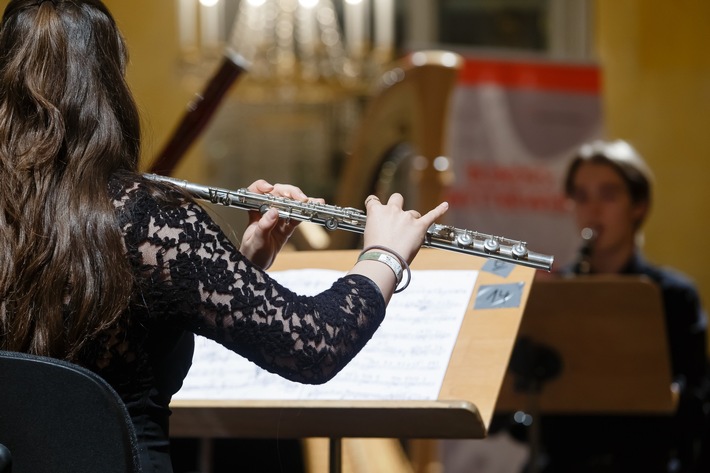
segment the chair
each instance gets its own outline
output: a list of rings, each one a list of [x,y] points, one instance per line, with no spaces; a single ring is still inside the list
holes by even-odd
[[[108,383],[91,371],[64,361],[20,353],[0,351],[0,473],[141,473],[137,443],[131,420],[121,399]]]

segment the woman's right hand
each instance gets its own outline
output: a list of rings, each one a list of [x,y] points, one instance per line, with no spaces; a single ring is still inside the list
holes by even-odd
[[[448,203],[444,202],[422,216],[417,210],[403,210],[403,198],[401,194],[396,193],[391,195],[386,204],[381,203],[376,196],[369,196],[365,202],[367,218],[364,234],[364,247],[377,246],[387,248],[402,257],[409,264],[414,258],[424,242],[425,235],[428,228],[448,210]],[[364,260],[356,264],[351,273],[361,274],[373,280],[380,288],[387,303],[394,291],[396,283],[393,271],[386,265],[378,261]]]
[[[364,247],[375,245],[387,247],[398,253],[410,264],[423,244],[426,230],[448,210],[448,203],[444,202],[422,216],[417,210],[403,210],[403,198],[401,194],[396,193],[391,195],[386,204],[381,203],[377,196],[369,196],[366,200],[367,220],[364,235]]]

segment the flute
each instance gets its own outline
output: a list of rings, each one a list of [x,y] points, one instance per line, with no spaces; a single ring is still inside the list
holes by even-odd
[[[331,231],[338,229],[363,234],[367,220],[365,212],[355,208],[308,202],[302,202],[272,195],[255,193],[244,188],[233,190],[207,186],[156,174],[143,174],[146,179],[171,184],[182,189],[197,199],[215,204],[263,213],[273,208],[277,210],[280,218],[291,219],[318,224]],[[500,260],[519,265],[550,271],[555,257],[530,251],[525,242],[435,223],[430,226],[424,237],[423,247],[434,248]]]

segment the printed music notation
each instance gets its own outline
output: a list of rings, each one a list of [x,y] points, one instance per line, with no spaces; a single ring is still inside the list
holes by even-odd
[[[367,345],[334,379],[322,385],[305,385],[289,381],[266,371],[210,340],[197,336],[193,365],[181,389],[173,398],[184,400],[436,400],[478,275],[478,271],[468,270],[412,270],[412,282],[404,293],[395,295],[390,302],[384,322]],[[275,272],[271,275],[282,284],[301,294],[313,295],[330,286],[335,279],[345,273],[330,270],[308,269]]]

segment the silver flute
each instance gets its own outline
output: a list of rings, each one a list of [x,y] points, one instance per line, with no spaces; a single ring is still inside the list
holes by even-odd
[[[331,231],[338,229],[363,234],[365,229],[366,213],[360,209],[310,202],[302,202],[269,194],[259,194],[246,189],[230,190],[197,184],[187,181],[154,174],[143,174],[149,180],[171,184],[182,189],[197,199],[212,203],[249,211],[258,211],[262,214],[273,208],[278,210],[280,218],[314,223],[322,226]],[[529,250],[525,242],[435,223],[430,226],[425,235],[423,247],[436,248],[500,260],[529,267],[550,271],[554,260],[554,256],[537,253]]]

